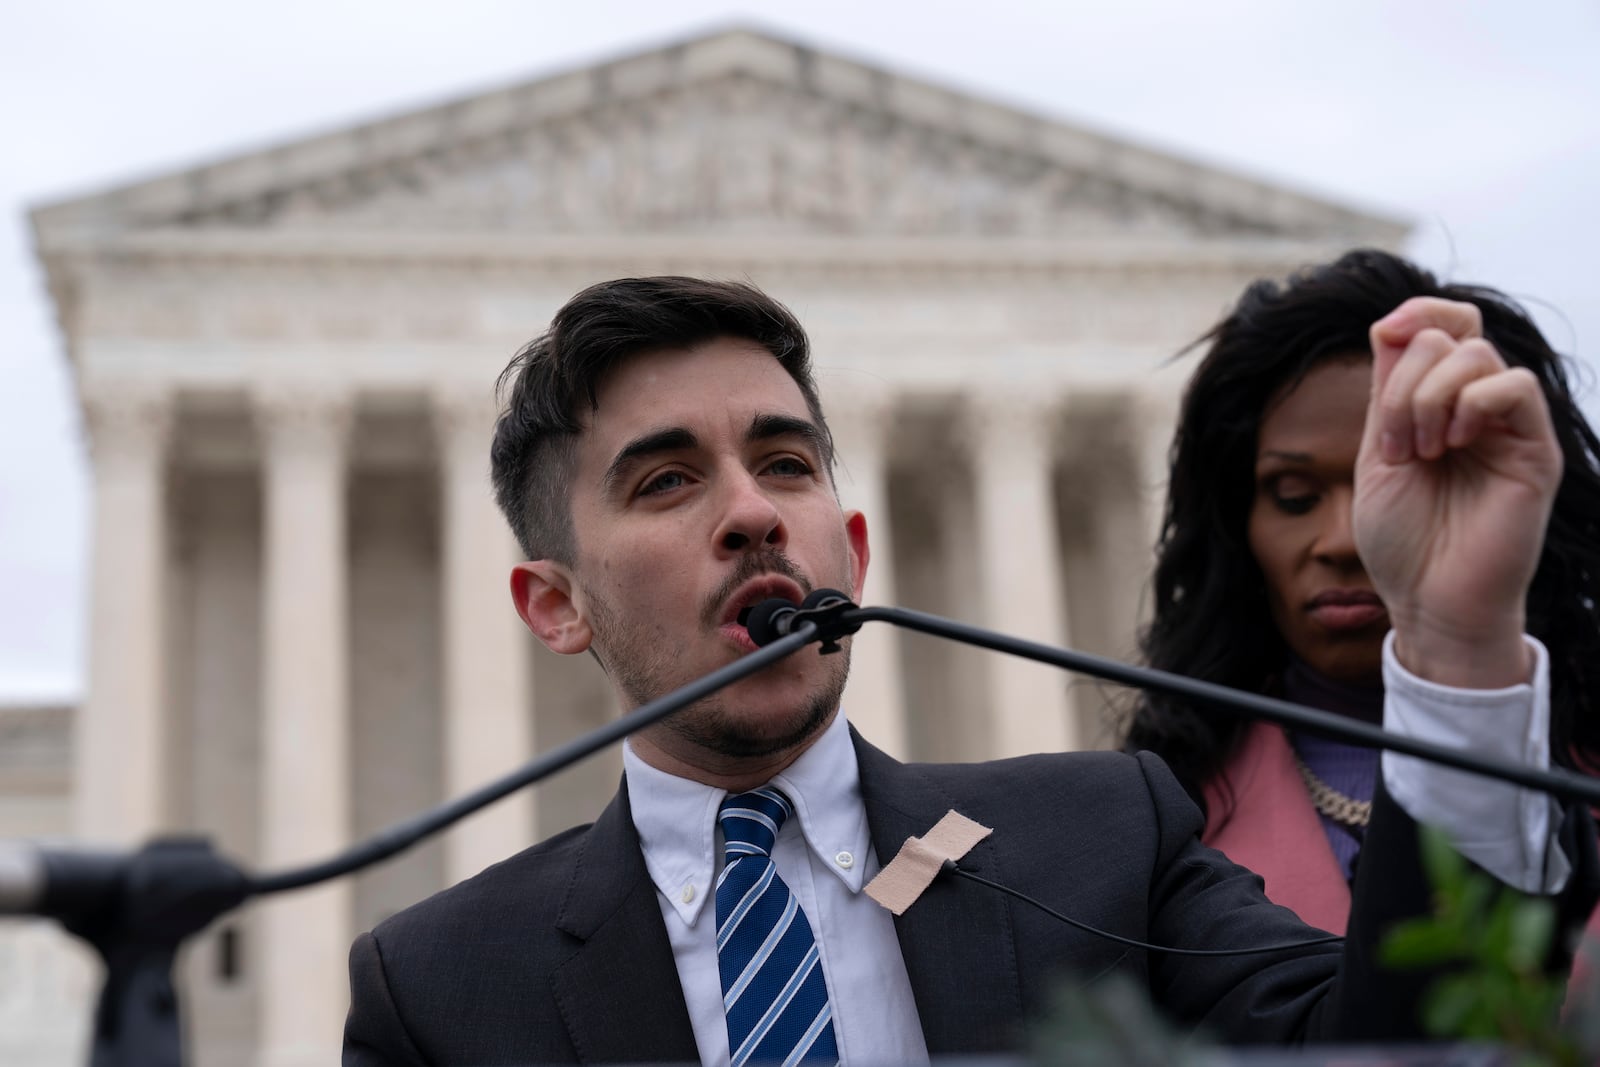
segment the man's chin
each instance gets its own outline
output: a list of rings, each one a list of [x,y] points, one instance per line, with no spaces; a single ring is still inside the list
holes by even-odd
[[[685,740],[706,751],[734,759],[758,759],[770,757],[801,747],[816,737],[828,723],[837,707],[837,699],[827,699],[782,716],[761,721],[731,715],[718,708],[708,716],[680,716],[668,721],[668,727]]]

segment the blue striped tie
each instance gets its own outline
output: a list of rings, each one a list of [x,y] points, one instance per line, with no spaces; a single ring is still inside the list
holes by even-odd
[[[753,1063],[837,1063],[838,1054],[826,984],[816,940],[800,904],[777,873],[770,856],[778,831],[791,810],[789,799],[775,789],[767,787],[725,799],[718,814],[725,838],[725,864],[716,889],[717,948],[732,1067]]]

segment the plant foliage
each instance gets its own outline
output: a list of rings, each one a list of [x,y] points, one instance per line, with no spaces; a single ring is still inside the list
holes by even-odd
[[[1430,1035],[1444,1039],[1499,1042],[1519,1053],[1523,1063],[1562,1066],[1600,1062],[1600,981],[1574,993],[1574,1002],[1562,1008],[1567,996],[1566,974],[1551,974],[1545,966],[1556,933],[1554,905],[1549,899],[1521,896],[1468,864],[1437,829],[1422,827],[1421,839],[1424,864],[1434,892],[1434,914],[1397,925],[1381,945],[1382,962],[1397,968],[1438,968],[1444,973],[1429,987],[1422,1004],[1422,1024]]]

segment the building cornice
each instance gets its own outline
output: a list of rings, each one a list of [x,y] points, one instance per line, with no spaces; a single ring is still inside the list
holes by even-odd
[[[346,232],[193,230],[161,229],[101,238],[81,234],[60,237],[45,253],[53,268],[71,275],[91,267],[244,265],[282,266],[300,264],[357,268],[390,265],[426,265],[436,270],[494,267],[554,271],[653,264],[699,272],[814,268],[959,276],[1000,273],[1184,273],[1244,270],[1274,273],[1323,259],[1347,247],[1337,240],[1233,239],[1198,242],[1114,238],[1073,241],[970,237],[842,237],[799,235],[776,240],[670,235],[544,236],[438,232]]]

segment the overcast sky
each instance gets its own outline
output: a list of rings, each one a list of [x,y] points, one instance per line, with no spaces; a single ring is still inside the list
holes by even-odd
[[[82,695],[88,506],[84,449],[69,374],[24,220],[25,208],[540,75],[737,22],[758,26],[918,77],[1415,222],[1414,256],[1450,277],[1494,285],[1528,301],[1557,348],[1600,366],[1600,304],[1595,265],[1600,236],[1600,9],[1596,0],[1381,2],[1377,0],[1269,0],[899,3],[834,0],[756,3],[463,0],[426,4],[389,0],[286,0],[258,6],[160,0],[10,4],[0,38],[0,692],[0,702]],[[1592,383],[1584,392],[1590,413],[1600,413]]]

